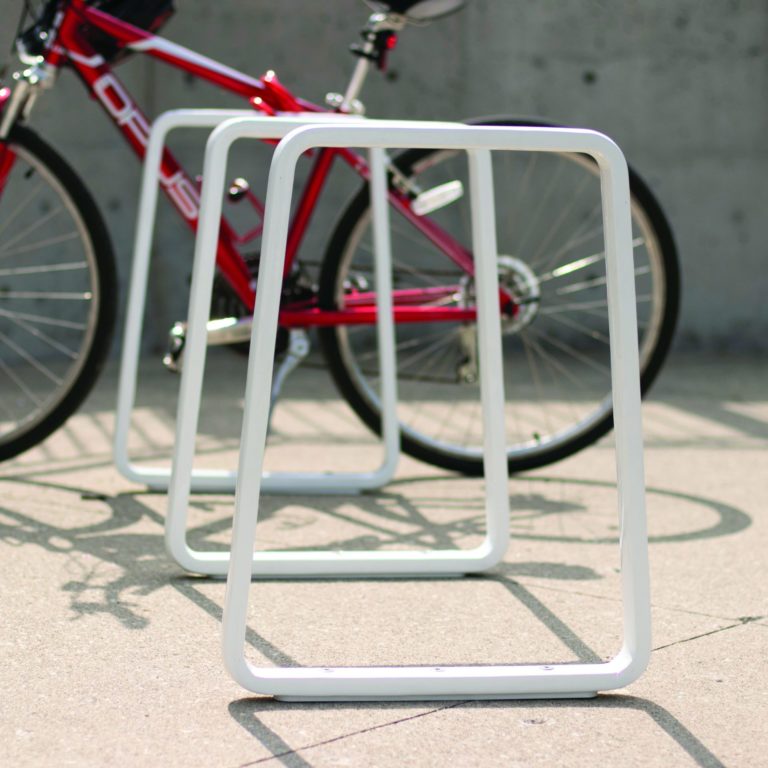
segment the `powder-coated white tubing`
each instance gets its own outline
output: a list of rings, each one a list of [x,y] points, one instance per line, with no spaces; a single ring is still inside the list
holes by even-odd
[[[223,623],[223,655],[228,672],[248,690],[292,700],[345,700],[580,697],[629,684],[643,672],[650,656],[650,617],[640,409],[640,400],[628,173],[622,153],[610,139],[594,132],[569,129],[463,127],[378,120],[367,125],[299,128],[287,136],[275,152],[269,182],[264,244],[271,257],[262,260],[259,283],[277,284],[279,267],[272,264],[284,250],[293,171],[299,156],[309,148],[330,146],[409,147],[469,150],[473,214],[474,237],[484,419],[488,533],[486,548],[505,525],[506,472],[503,466],[503,387],[501,372],[498,295],[493,293],[496,271],[493,202],[487,153],[476,150],[579,152],[594,156],[601,173],[605,231],[608,293],[620,517],[624,643],[618,654],[607,663],[434,667],[260,668],[248,663],[244,654],[250,577],[255,570],[266,575],[420,575],[484,569],[501,556],[496,552],[434,552],[300,553],[254,552],[263,455],[267,429],[269,372],[260,364],[271,365],[278,307],[267,291],[259,294],[251,347],[231,557]],[[240,119],[218,129],[246,137],[252,128]]]

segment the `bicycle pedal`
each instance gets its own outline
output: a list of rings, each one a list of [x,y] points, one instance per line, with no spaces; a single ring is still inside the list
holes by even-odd
[[[248,316],[246,317],[231,317],[209,320],[207,324],[207,342],[208,346],[216,346],[246,343],[250,341],[252,325],[252,318]]]
[[[177,321],[171,329],[169,333],[168,350],[162,359],[163,365],[171,372],[177,373],[181,372],[183,353],[186,341],[186,324]]]
[[[442,208],[460,199],[464,194],[464,189],[461,181],[455,180],[437,186],[418,195],[412,202],[412,209],[415,214],[419,216],[424,216]]]

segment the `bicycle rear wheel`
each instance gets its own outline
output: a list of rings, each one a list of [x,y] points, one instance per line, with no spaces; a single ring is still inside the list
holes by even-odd
[[[565,457],[592,443],[613,427],[600,179],[591,158],[572,154],[494,153],[494,182],[497,205],[498,266],[500,281],[518,300],[519,312],[503,324],[508,462],[510,473],[538,467]],[[429,463],[468,474],[482,473],[482,436],[474,324],[441,322],[398,324],[396,330],[399,410],[403,450]],[[679,277],[674,239],[660,206],[637,174],[630,170],[633,234],[642,383],[645,392],[659,371],[672,339],[678,309]],[[341,308],[363,286],[374,284],[368,192],[363,188],[343,212],[326,252],[320,282],[320,303],[325,308]],[[373,329],[350,326],[320,329],[324,352],[337,386],[360,417],[373,429],[379,431],[378,366]],[[451,298],[438,290],[441,305],[464,306],[472,302],[472,282],[412,224],[394,214],[392,232],[395,291],[416,288],[458,286]],[[397,157],[394,164],[420,189],[427,190],[448,181],[460,180],[468,190],[466,155],[458,152],[410,150]],[[468,200],[461,198],[429,216],[466,247],[471,243]],[[534,124],[500,119],[495,124]]]
[[[88,394],[102,366],[110,344],[116,309],[116,287],[114,258],[108,233],[93,199],[75,173],[53,149],[29,129],[17,126],[0,146],[0,460],[8,459],[40,442],[63,423]]]

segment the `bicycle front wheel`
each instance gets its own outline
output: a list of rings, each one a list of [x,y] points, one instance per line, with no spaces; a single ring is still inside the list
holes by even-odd
[[[535,468],[563,458],[594,442],[612,428],[612,411],[605,259],[599,174],[592,159],[578,154],[494,153],[494,182],[497,205],[498,270],[500,281],[518,302],[518,312],[503,323],[508,461],[510,473]],[[468,474],[482,473],[482,430],[474,324],[449,322],[397,324],[398,397],[403,450],[429,463]],[[630,171],[633,238],[643,392],[657,375],[671,342],[678,309],[679,277],[673,235],[658,203],[636,173]],[[436,306],[472,306],[473,282],[411,223],[393,213],[392,230],[395,300],[411,301],[415,291],[433,291]],[[363,188],[345,210],[330,242],[321,273],[320,302],[324,308],[342,308],[374,281],[368,191]],[[378,366],[374,332],[370,327],[343,326],[320,330],[324,351],[337,386],[360,417],[374,430],[379,430]],[[410,150],[394,161],[415,192],[458,180],[468,189],[466,154],[461,152]],[[469,206],[465,196],[430,214],[430,218],[466,248],[471,242]],[[529,124],[500,120],[496,124]]]
[[[107,231],[95,203],[78,177],[57,153],[30,129],[17,126],[0,146],[0,460],[9,459],[43,440],[66,420],[90,391],[107,353],[114,324],[116,288],[114,258]]]

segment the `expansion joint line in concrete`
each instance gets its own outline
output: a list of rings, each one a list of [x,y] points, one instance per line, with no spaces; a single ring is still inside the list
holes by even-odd
[[[744,626],[747,624],[757,622],[765,618],[764,616],[747,616],[738,618],[736,623],[683,639],[651,649],[654,652],[713,635],[732,629]]]

